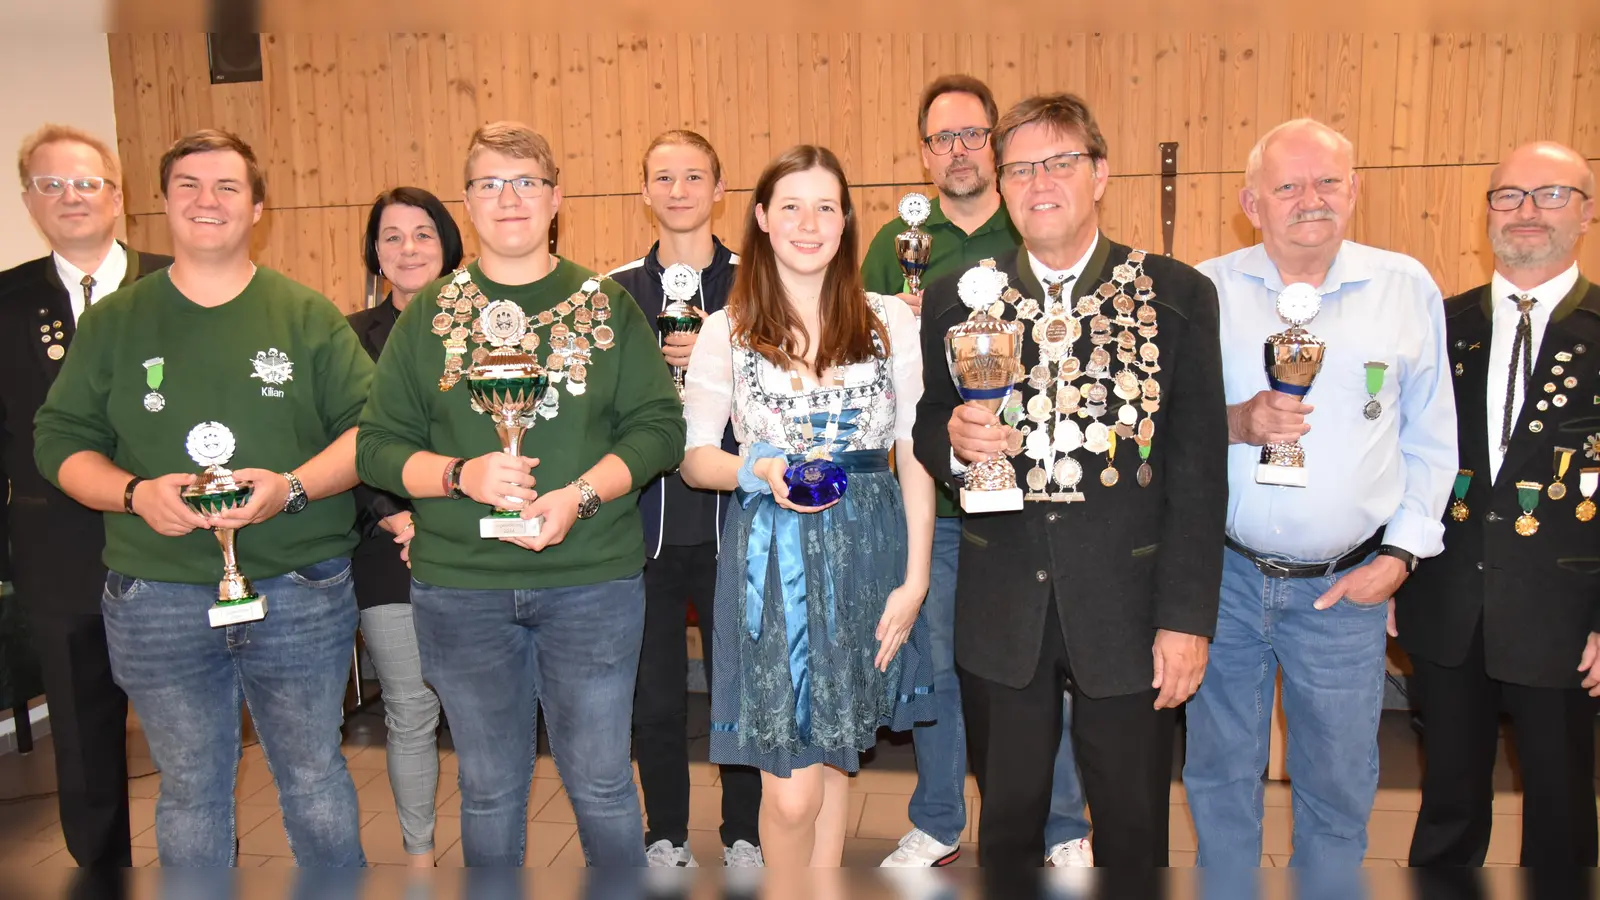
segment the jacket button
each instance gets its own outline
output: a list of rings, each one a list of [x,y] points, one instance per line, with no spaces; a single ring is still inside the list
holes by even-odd
[[[1482,561],[1476,562],[1476,569],[1482,572],[1485,568],[1485,564]]]
[[[1052,512],[1047,514],[1047,522],[1053,523],[1059,520],[1059,513]]]
[[[1501,518],[1498,513],[1492,511],[1486,514],[1485,519],[1486,521],[1491,523],[1500,521]]]
[[[1048,573],[1043,570],[1036,571],[1036,580],[1041,583],[1047,581],[1049,577]]]

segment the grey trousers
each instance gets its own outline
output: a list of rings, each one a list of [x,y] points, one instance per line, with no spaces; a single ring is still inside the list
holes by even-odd
[[[384,702],[387,731],[387,770],[403,835],[404,850],[409,854],[428,854],[434,849],[435,803],[439,772],[436,732],[439,723],[440,703],[434,692],[423,680],[416,632],[410,603],[381,605],[360,611],[360,621],[364,642],[378,672]]]

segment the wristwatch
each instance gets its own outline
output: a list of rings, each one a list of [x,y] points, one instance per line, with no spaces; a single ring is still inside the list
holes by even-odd
[[[1410,552],[1393,545],[1383,544],[1376,550],[1376,555],[1392,557],[1402,562],[1405,566],[1408,574],[1414,572],[1418,564],[1418,558]]]
[[[281,475],[289,482],[289,492],[283,507],[283,513],[294,514],[303,511],[307,506],[309,501],[300,479],[292,472],[285,472]]]
[[[601,499],[593,487],[582,477],[569,483],[569,487],[576,487],[580,493],[580,500],[577,511],[577,518],[586,519],[593,517],[599,510],[601,503]]]

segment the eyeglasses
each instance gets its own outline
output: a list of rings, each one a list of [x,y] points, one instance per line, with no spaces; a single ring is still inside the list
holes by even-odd
[[[467,191],[473,196],[480,199],[491,199],[500,197],[505,187],[509,184],[517,196],[526,199],[530,199],[542,196],[545,192],[555,186],[554,181],[533,175],[513,178],[487,177],[469,180],[466,184]]]
[[[1002,180],[1016,185],[1032,180],[1038,167],[1042,167],[1047,174],[1054,178],[1065,178],[1069,176],[1079,161],[1084,158],[1091,158],[1089,153],[1073,151],[1056,155],[1045,160],[1033,162],[1013,162],[999,166],[998,171]]]
[[[922,139],[932,153],[936,155],[945,155],[952,152],[955,141],[959,138],[963,146],[969,151],[975,151],[981,149],[987,144],[991,129],[987,128],[970,127],[957,131],[941,131],[927,136]]]
[[[1589,195],[1576,187],[1561,185],[1547,185],[1528,190],[1511,187],[1505,187],[1492,190],[1486,193],[1489,207],[1493,210],[1505,212],[1518,210],[1523,204],[1524,199],[1531,196],[1535,207],[1548,210],[1558,209],[1566,207],[1570,201],[1572,194],[1576,193],[1588,199]]]
[[[109,179],[97,176],[88,176],[73,178],[47,175],[45,176],[33,176],[29,180],[34,190],[41,195],[47,197],[57,197],[63,195],[70,185],[81,196],[94,196],[108,186],[115,188],[115,183]]]

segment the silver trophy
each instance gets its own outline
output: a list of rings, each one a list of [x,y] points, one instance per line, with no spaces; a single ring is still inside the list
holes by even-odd
[[[235,440],[230,430],[219,422],[204,422],[192,429],[187,437],[186,449],[191,458],[206,470],[181,492],[184,503],[201,516],[214,516],[246,505],[253,492],[253,485],[237,481],[232,471],[224,467],[235,451]],[[223,558],[223,576],[218,587],[218,599],[208,611],[209,625],[214,628],[261,620],[266,615],[266,599],[258,594],[249,580],[243,576],[238,567],[235,546],[236,529],[219,527],[211,529],[221,547]]]
[[[901,219],[909,226],[907,230],[898,234],[895,239],[896,255],[906,281],[908,293],[918,293],[921,289],[921,280],[928,267],[931,254],[932,236],[920,227],[928,218],[931,212],[931,203],[928,197],[920,193],[913,192],[905,195],[899,203],[898,210]]]
[[[478,406],[492,417],[504,452],[512,456],[520,456],[521,443],[526,432],[536,420],[534,413],[549,387],[548,374],[522,345],[528,331],[526,313],[512,300],[499,300],[487,305],[481,315],[482,331],[493,348],[482,361],[471,366],[467,373],[469,389]],[[523,519],[519,503],[497,504],[489,516],[480,519],[480,537],[487,538],[538,536],[544,517]]]
[[[683,263],[675,263],[664,270],[662,277],[662,286],[664,294],[668,301],[656,318],[658,341],[663,346],[668,335],[676,333],[699,333],[704,321],[690,302],[700,290],[700,273],[692,267]],[[669,366],[680,400],[684,394],[686,368],[677,366]]]
[[[989,265],[981,265],[965,272],[958,282],[958,295],[973,314],[964,322],[949,329],[944,339],[947,363],[961,400],[997,414],[1006,406],[1016,383],[1024,377],[1022,362],[1024,333],[1021,324],[996,318],[989,312],[1004,292],[1008,276]],[[960,497],[961,508],[969,514],[1021,510],[1024,496],[1016,481],[1015,471],[1008,457],[975,462],[967,469]]]
[[[1315,288],[1304,282],[1287,285],[1279,294],[1276,303],[1277,314],[1292,326],[1283,332],[1271,335],[1264,342],[1265,366],[1269,384],[1272,389],[1304,400],[1321,369],[1327,345],[1303,329],[1320,312],[1320,298]],[[1261,484],[1301,487],[1308,485],[1304,448],[1296,440],[1267,444],[1262,447],[1255,478]]]

